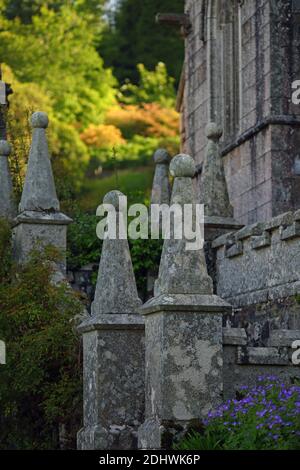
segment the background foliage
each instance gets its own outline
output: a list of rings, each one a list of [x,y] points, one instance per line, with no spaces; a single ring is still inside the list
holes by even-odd
[[[9,112],[9,138],[13,144],[14,154],[11,159],[17,200],[19,198],[26,168],[31,129],[28,125],[28,118],[33,111],[40,110],[46,111],[50,117],[49,138],[58,193],[64,207],[68,207],[70,199],[84,200],[84,189],[92,179],[100,182],[92,185],[96,191],[102,181],[108,177],[107,186],[112,173],[116,167],[120,170],[136,167],[143,173],[152,174],[152,155],[157,147],[166,147],[172,155],[179,151],[179,118],[175,108],[175,83],[180,73],[174,69],[173,54],[181,68],[183,59],[182,48],[183,42],[175,30],[159,27],[166,33],[156,35],[155,15],[159,9],[165,10],[169,8],[169,0],[147,2],[120,0],[116,12],[109,11],[105,0],[82,0],[36,1],[0,0],[0,60],[3,70],[3,78],[12,85],[14,91]],[[141,31],[131,29],[132,20],[126,13],[134,7],[135,14],[142,7],[144,27],[143,50],[154,49],[149,61],[142,54],[132,55],[130,45],[122,46],[124,27],[136,43],[140,42]],[[108,42],[118,48],[116,65],[112,68],[106,53]],[[122,61],[126,57],[133,72],[126,81],[119,77],[126,74],[126,68]],[[141,184],[140,190],[149,196],[150,184],[146,188]],[[88,201],[82,204],[91,212],[96,211],[94,206],[88,207]],[[179,1],[177,6],[172,5],[172,11],[179,9]],[[118,30],[120,20],[123,30]],[[96,195],[88,200],[96,200]]]

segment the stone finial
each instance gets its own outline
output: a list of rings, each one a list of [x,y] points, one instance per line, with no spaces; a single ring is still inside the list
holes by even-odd
[[[9,143],[5,140],[0,140],[0,217],[4,217],[10,219],[14,218],[15,212],[15,208],[13,194],[13,188],[11,176],[9,166],[8,158],[11,152],[11,147]]]
[[[192,178],[195,174],[196,170],[194,161],[191,156],[184,154],[179,154],[172,159],[170,166],[170,174],[174,177],[183,177]]]
[[[229,218],[233,218],[233,209],[230,203],[221,152],[220,151],[219,141],[222,135],[222,129],[215,123],[211,122],[206,127],[206,134],[208,141],[205,154],[202,172],[200,200],[205,206],[205,216]]]
[[[170,160],[170,156],[166,149],[157,149],[153,157],[155,164],[169,164]]]
[[[136,313],[141,304],[137,291],[134,273],[127,239],[110,239],[108,238],[103,241],[102,251],[94,300],[92,307],[92,315],[109,314],[128,314]],[[113,205],[117,210],[117,217],[122,217],[122,213],[119,210],[119,204],[118,200],[119,196],[124,196],[120,191],[110,191],[104,198],[104,203]],[[119,225],[117,221],[117,235]]]
[[[121,192],[117,190],[114,190],[109,192],[104,196],[103,201],[104,204],[109,204],[113,206],[117,212],[119,212],[120,206],[120,197],[124,197],[124,194]]]
[[[47,114],[43,112],[34,112],[31,118],[31,124],[33,128],[41,128],[45,129],[48,127],[49,121]]]
[[[170,198],[170,187],[168,171],[168,167],[170,160],[170,156],[165,149],[158,149],[154,154],[155,170],[151,198],[151,204],[169,204]]]
[[[32,145],[30,151],[27,170],[19,211],[22,212],[27,210],[32,211],[59,211],[60,207],[56,192],[51,163],[49,155],[47,139],[45,130],[48,125],[48,117],[46,113],[40,112],[35,112],[31,118],[31,122],[33,129]]]
[[[215,123],[213,122],[209,123],[208,123],[205,130],[206,137],[211,140],[218,142],[221,139],[223,132],[222,128]]]
[[[176,239],[172,234],[173,230],[171,228],[171,239],[165,239],[161,260],[158,279],[156,283],[155,292],[155,298],[161,294],[197,294],[210,295],[213,291],[212,281],[207,272],[205,257],[203,249],[191,250],[187,250],[186,247],[188,241],[183,234],[182,239]],[[195,173],[195,165],[193,159],[188,155],[181,154],[174,157],[170,165],[170,172],[175,177],[174,182],[171,200],[171,204],[177,204],[181,206],[183,210],[185,204],[195,204],[196,201],[193,186],[192,177]],[[174,223],[171,218],[171,223]]]

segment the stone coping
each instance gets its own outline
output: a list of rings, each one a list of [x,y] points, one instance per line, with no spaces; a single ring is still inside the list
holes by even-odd
[[[273,286],[269,286],[259,290],[250,290],[241,293],[237,293],[233,296],[226,296],[226,300],[232,304],[234,308],[241,308],[246,306],[264,303],[271,301],[272,302],[278,299],[289,298],[299,294],[300,288],[300,281],[293,282],[286,282],[288,283]]]
[[[218,228],[227,229],[238,230],[243,228],[245,224],[238,223],[235,219],[231,218],[214,216],[206,216],[205,215],[204,220],[205,227],[210,228]]]
[[[119,313],[121,314],[112,314],[90,315],[86,316],[81,323],[77,327],[77,332],[82,333],[98,330],[144,330],[144,319],[139,313],[125,314]]]
[[[176,312],[191,313],[218,313],[231,312],[233,307],[218,296],[214,295],[190,294],[162,294],[151,299],[139,309],[142,315],[145,315],[163,312],[166,313]]]
[[[61,212],[52,211],[54,212],[46,211],[24,211],[17,215],[17,216],[13,221],[13,227],[14,227],[22,223],[34,224],[63,225],[67,225],[72,224],[73,220]]]
[[[223,345],[247,346],[247,337],[246,330],[243,328],[238,328],[224,327],[223,330]]]
[[[245,239],[253,237],[253,241],[257,237],[264,237],[266,243],[257,244],[257,246],[253,246],[254,249],[262,247],[267,245],[267,234],[269,234],[273,231],[281,227],[282,228],[281,239],[284,240],[288,240],[293,238],[300,237],[300,209],[295,212],[288,212],[275,217],[266,222],[259,222],[255,224],[246,226],[239,230],[222,235],[214,240],[212,244],[212,248],[219,248],[223,246],[231,246]]]

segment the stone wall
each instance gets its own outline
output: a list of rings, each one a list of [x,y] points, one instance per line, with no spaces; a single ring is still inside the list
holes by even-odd
[[[216,251],[216,274],[217,294],[233,305],[234,314],[225,318],[224,322],[229,326],[245,328],[247,333],[247,345],[252,346],[264,347],[269,345],[270,338],[274,330],[298,330],[300,340],[300,306],[299,302],[300,284],[300,211],[286,213],[276,217],[265,223],[259,223],[245,227],[239,231],[219,237],[211,244]]]
[[[299,18],[297,3],[290,0],[249,0],[224,2],[219,0],[185,0],[185,11],[189,14],[192,25],[191,31],[186,38],[186,50],[184,74],[185,89],[181,103],[182,119],[182,150],[193,155],[197,165],[202,164],[206,143],[205,126],[208,121],[216,121],[226,129],[223,139],[223,155],[231,202],[234,207],[236,220],[246,224],[267,220],[273,216],[300,207],[300,177],[297,168],[300,133],[300,107],[292,104],[292,81],[300,78],[299,63]],[[198,180],[200,187],[200,174]]]
[[[293,341],[300,339],[300,330],[274,330],[269,337],[269,345],[262,347],[253,347],[248,345],[248,342],[246,330],[242,328],[223,328],[223,359],[224,363],[223,368],[223,399],[235,398],[240,388],[246,385],[252,387],[256,386],[258,377],[263,376],[276,376],[281,378],[283,382],[290,383],[300,379],[300,368],[292,364],[292,354],[294,350],[291,347]]]

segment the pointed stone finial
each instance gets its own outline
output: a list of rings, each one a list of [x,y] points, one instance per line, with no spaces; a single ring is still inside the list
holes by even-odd
[[[201,192],[200,199],[205,207],[205,216],[228,218],[233,218],[233,209],[230,203],[221,152],[220,149],[219,141],[222,135],[222,130],[216,123],[212,122],[206,126],[206,134],[208,141],[205,154],[201,180]]]
[[[159,271],[159,276],[155,288],[155,298],[161,294],[200,294],[207,295],[212,294],[213,290],[212,279],[208,276],[204,252],[203,249],[193,250],[187,250],[186,247],[188,241],[183,234],[182,239],[178,239],[172,238],[172,229],[171,232],[171,239],[165,239]],[[171,200],[171,204],[177,204],[181,206],[183,211],[185,204],[195,204],[196,201],[194,191],[192,180],[196,170],[194,160],[189,155],[179,154],[172,159],[170,166],[170,174],[175,177]]]
[[[111,314],[131,314],[136,313],[141,304],[137,290],[135,278],[127,239],[113,239],[106,238],[103,242],[102,251],[94,300],[92,307],[92,315]],[[119,191],[112,191],[107,193],[103,200],[104,204],[111,204],[115,209],[117,213],[117,217],[122,217],[119,205],[119,197],[125,196]],[[118,233],[118,222],[117,224],[117,235]]]
[[[9,166],[8,158],[11,152],[11,147],[9,143],[5,140],[0,140],[0,217],[11,219],[15,216],[15,208],[13,194],[13,188],[11,176]]]
[[[151,204],[169,204],[170,198],[170,185],[168,172],[168,168],[170,160],[170,156],[165,149],[158,149],[154,154],[155,170],[151,198]]]
[[[22,212],[27,210],[32,211],[50,211],[52,212],[59,211],[60,207],[56,192],[53,174],[49,155],[47,139],[45,130],[48,125],[48,117],[46,113],[40,112],[35,112],[31,118],[31,122],[33,129],[32,145],[30,151],[26,176],[21,200],[18,211]]]

